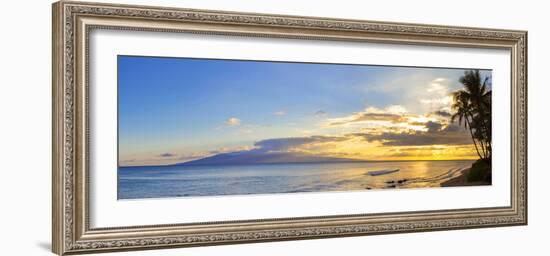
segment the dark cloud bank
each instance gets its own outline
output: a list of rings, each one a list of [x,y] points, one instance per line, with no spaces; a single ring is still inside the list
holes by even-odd
[[[342,137],[332,136],[319,136],[303,137],[283,138],[263,140],[255,143],[256,151],[261,152],[284,151],[304,145],[313,143],[332,142],[344,141],[356,137],[360,137],[367,141],[380,141],[383,145],[390,146],[415,146],[438,145],[468,145],[472,143],[471,139],[466,130],[454,124],[446,126],[438,122],[429,122],[424,124],[428,131],[395,132],[385,132],[380,134],[358,133],[348,134]]]

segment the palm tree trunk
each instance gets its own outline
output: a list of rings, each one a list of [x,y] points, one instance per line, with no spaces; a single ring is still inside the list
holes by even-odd
[[[484,139],[489,139],[489,136],[490,128],[487,122],[483,117],[485,110],[485,108],[482,103],[480,99],[477,99],[476,102],[479,113],[480,111],[479,115],[481,115],[482,120],[480,123],[480,128],[482,129],[482,133],[484,137],[480,141],[484,142],[482,144],[484,159],[486,159],[490,158],[490,141],[491,140],[487,141]]]
[[[484,159],[483,158],[480,153],[474,136],[473,133],[471,126],[471,124],[467,116],[465,118],[468,125],[468,129],[470,132],[471,137],[475,147],[477,153],[480,158],[480,159]]]
[[[481,160],[486,158],[486,152],[484,142],[483,140],[477,140],[478,145],[479,143],[479,148],[481,148],[481,153],[480,155],[479,150],[476,146],[476,149]],[[468,116],[466,116],[466,120],[468,123],[469,128],[472,139],[474,141],[474,145],[476,145],[476,141],[476,139],[474,135],[472,129],[471,122],[470,120],[474,121],[474,117],[472,113],[468,111],[467,115],[469,115],[470,119],[468,119]]]
[[[483,139],[488,139],[489,136],[488,135],[490,130],[487,124],[488,123],[484,121],[482,122],[481,123],[482,133],[485,138]],[[489,158],[490,152],[489,145],[490,141],[483,141],[484,157],[485,159]]]

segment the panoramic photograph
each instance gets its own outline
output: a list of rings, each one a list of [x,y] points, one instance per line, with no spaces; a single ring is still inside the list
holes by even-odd
[[[429,67],[413,67],[341,64],[130,56],[120,55],[118,61],[118,199],[133,199],[318,192],[357,191],[491,185],[491,93],[492,89],[491,70]]]

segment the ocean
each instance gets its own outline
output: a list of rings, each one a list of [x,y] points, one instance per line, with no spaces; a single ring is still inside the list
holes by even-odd
[[[441,183],[459,175],[461,170],[470,166],[473,161],[389,161],[385,162],[310,163],[288,164],[235,165],[227,166],[218,165],[206,166],[156,166],[118,167],[118,199],[130,199],[184,197],[234,195],[262,194],[305,192],[347,191],[377,189],[401,188],[439,187]],[[372,177],[368,172],[398,168],[400,171]]]

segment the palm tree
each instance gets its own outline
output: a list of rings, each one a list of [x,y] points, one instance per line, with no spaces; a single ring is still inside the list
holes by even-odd
[[[479,151],[478,144],[474,135],[474,131],[471,127],[472,120],[472,116],[471,109],[472,111],[471,103],[469,99],[469,94],[461,90],[453,93],[454,102],[452,108],[456,111],[451,117],[451,122],[454,122],[457,118],[459,125],[464,124],[464,127],[469,130],[477,153],[480,158],[483,158]]]
[[[454,102],[452,108],[455,112],[451,117],[451,123],[458,119],[458,122],[461,126],[464,122],[464,127],[469,130],[477,153],[480,158],[487,161],[490,165],[491,153],[491,91],[489,88],[490,78],[486,77],[482,79],[479,70],[465,71],[464,75],[459,80],[465,87],[453,93]]]

